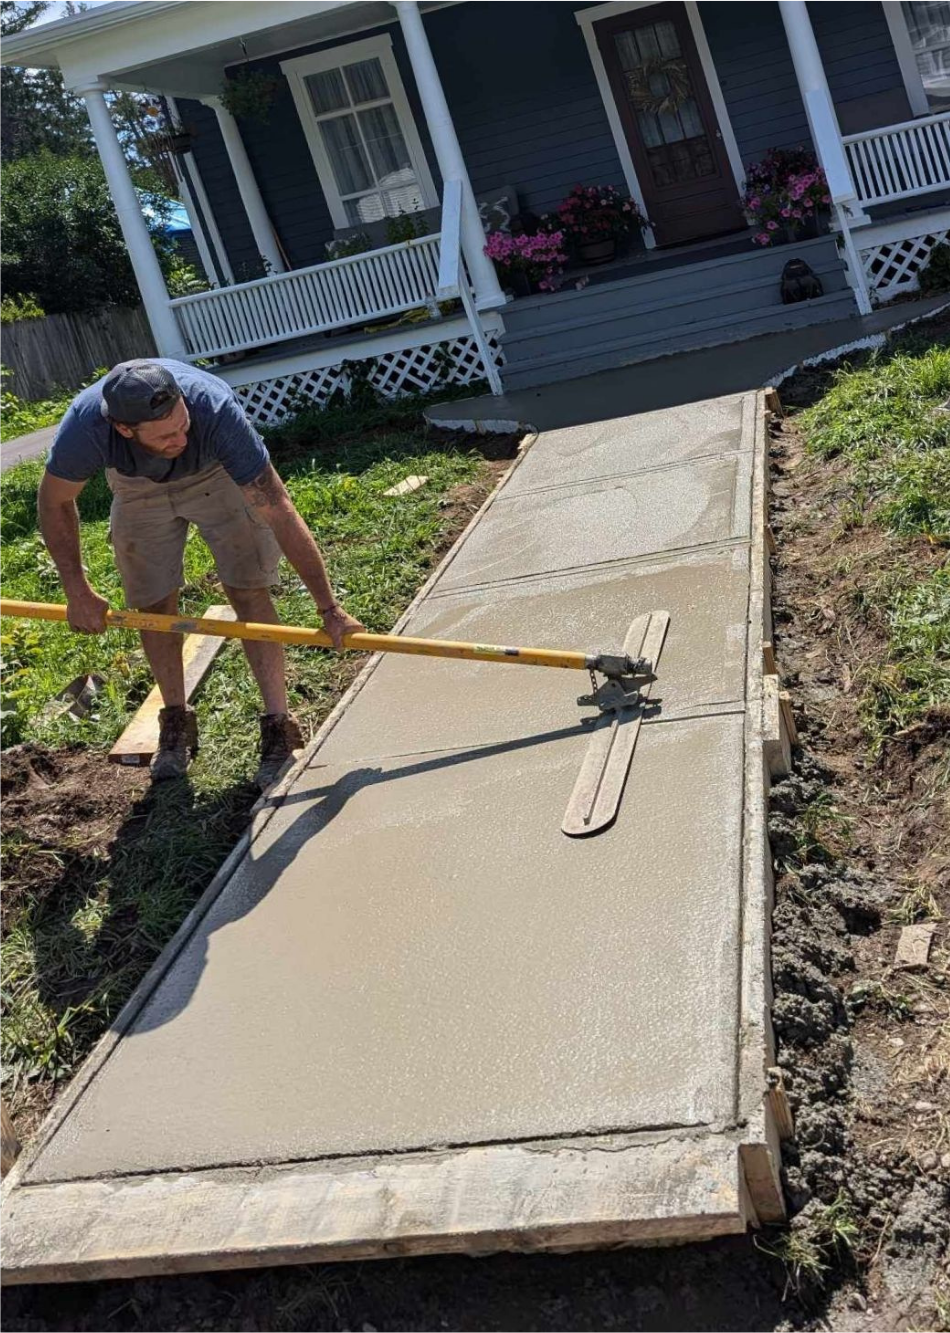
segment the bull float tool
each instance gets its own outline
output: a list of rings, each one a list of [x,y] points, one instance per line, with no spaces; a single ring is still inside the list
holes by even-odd
[[[579,706],[597,708],[594,730],[561,826],[566,835],[579,838],[601,831],[615,820],[632,758],[670,620],[668,613],[660,611],[640,615],[631,623],[620,653],[570,651],[494,645],[361,632],[344,637],[344,649],[587,671],[592,691],[577,698]],[[174,616],[155,613],[110,610],[105,614],[108,627],[275,642],[287,645],[332,648],[332,641],[326,631],[295,626]],[[0,598],[0,615],[66,622],[67,606]]]

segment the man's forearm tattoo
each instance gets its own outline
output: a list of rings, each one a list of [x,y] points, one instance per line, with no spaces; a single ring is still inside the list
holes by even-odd
[[[279,504],[285,493],[283,485],[272,465],[268,465],[262,473],[245,488],[251,504],[260,508],[270,508]]]

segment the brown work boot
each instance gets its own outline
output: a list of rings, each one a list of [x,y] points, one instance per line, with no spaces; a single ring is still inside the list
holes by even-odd
[[[288,713],[266,714],[260,717],[261,745],[261,761],[254,779],[255,784],[262,792],[273,785],[293,758],[294,751],[302,748],[304,743],[299,726]]]
[[[198,750],[197,718],[194,709],[186,706],[164,707],[159,714],[160,733],[158,749],[151,762],[150,769],[152,781],[162,781],[182,777],[186,773],[190,759]]]

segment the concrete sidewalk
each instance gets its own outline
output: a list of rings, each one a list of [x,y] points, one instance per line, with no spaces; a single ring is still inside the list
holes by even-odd
[[[591,839],[567,839],[559,826],[591,734],[575,701],[588,681],[570,672],[393,656],[372,664],[242,852],[197,910],[63,1104],[4,1205],[6,1280],[47,1280],[320,1258],[703,1238],[781,1216],[776,1143],[765,1102],[769,1053],[765,972],[768,897],[762,721],[764,426],[762,395],[745,395],[540,435],[400,626],[413,635],[617,651],[634,616],[663,608],[672,621],[654,692],[660,710],[644,725],[616,825]]]

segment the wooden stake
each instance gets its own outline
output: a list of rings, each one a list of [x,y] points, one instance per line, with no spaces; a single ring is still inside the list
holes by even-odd
[[[766,1094],[780,1140],[793,1139],[795,1133],[794,1122],[786,1091],[783,1072],[780,1067],[774,1067],[767,1070],[768,1090]]]
[[[780,691],[779,700],[783,718],[788,734],[790,744],[794,747],[798,744],[798,737],[797,728],[794,719],[790,694],[786,691]]]
[[[765,674],[772,676],[778,675],[778,670],[772,643],[769,641],[763,641],[762,646],[764,668]]]

